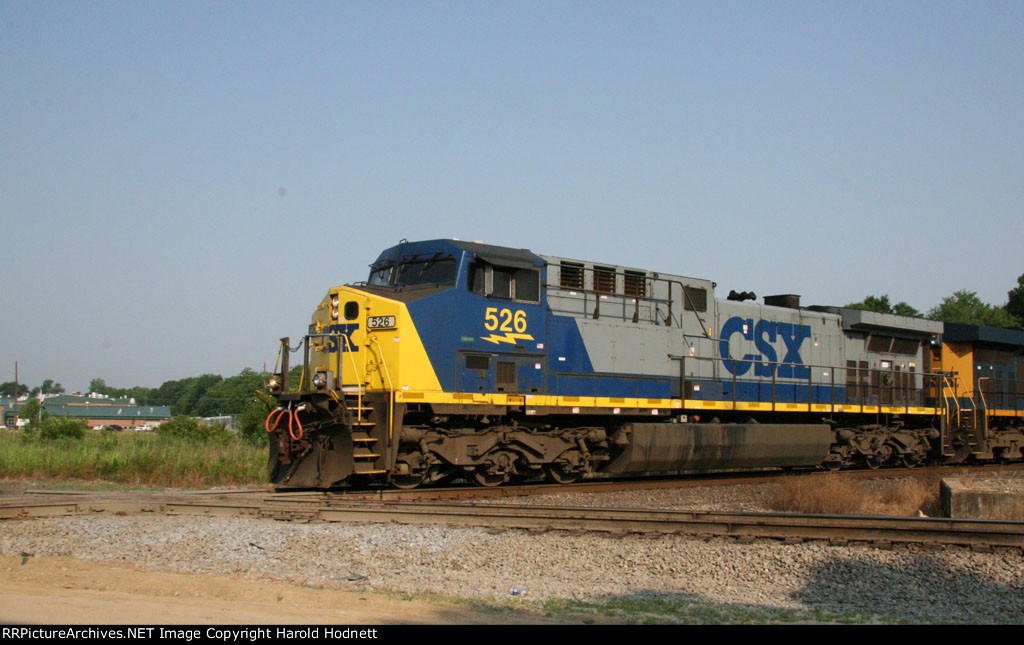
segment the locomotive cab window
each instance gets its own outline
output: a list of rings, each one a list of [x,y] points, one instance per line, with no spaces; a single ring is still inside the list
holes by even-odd
[[[372,286],[406,286],[429,285],[454,285],[456,270],[456,261],[451,258],[433,258],[415,258],[403,261],[397,264],[385,264],[372,266],[368,282]]]
[[[391,284],[394,266],[390,264],[384,264],[386,265],[375,266],[371,267],[371,271],[368,282],[371,286],[387,286]]]
[[[539,270],[534,268],[519,268],[499,266],[495,266],[478,262],[471,264],[468,279],[468,287],[471,292],[496,298],[530,302],[540,302]]]
[[[474,262],[470,264],[468,272],[468,288],[471,293],[482,295],[486,295],[486,265],[479,262]]]
[[[399,265],[393,283],[398,286],[409,286],[433,284],[442,285],[448,285],[453,284],[457,265],[453,259],[427,259],[405,262]]]

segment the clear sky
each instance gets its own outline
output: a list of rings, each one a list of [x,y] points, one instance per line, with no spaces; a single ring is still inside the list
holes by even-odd
[[[14,364],[30,386],[52,377],[70,390],[84,389],[95,376],[118,388],[274,364],[278,337],[302,335],[315,305],[331,285],[366,279],[368,263],[397,240],[454,237],[716,280],[721,296],[731,289],[802,294],[804,304],[844,304],[883,292],[925,311],[958,288],[977,291],[984,301],[1001,305],[1024,268],[1024,1],[970,2],[598,1],[326,2],[71,2],[0,0],[0,294],[0,381],[13,380]]]

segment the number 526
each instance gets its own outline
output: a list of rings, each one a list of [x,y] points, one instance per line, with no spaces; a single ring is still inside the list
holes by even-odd
[[[518,310],[514,312],[509,309],[499,309],[495,307],[490,307],[485,310],[485,329],[489,331],[495,331],[524,333],[527,328],[527,322],[525,310]]]

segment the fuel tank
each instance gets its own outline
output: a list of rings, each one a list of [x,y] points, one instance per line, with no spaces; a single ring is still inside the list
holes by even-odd
[[[625,448],[601,471],[616,474],[643,473],[686,470],[811,466],[823,463],[834,440],[834,432],[828,425],[804,424],[753,424],[631,423],[613,433],[612,444]]]

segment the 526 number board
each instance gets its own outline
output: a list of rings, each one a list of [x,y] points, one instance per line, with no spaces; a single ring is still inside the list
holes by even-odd
[[[367,319],[367,329],[388,329],[396,327],[396,317],[391,315],[387,316],[369,316]]]

